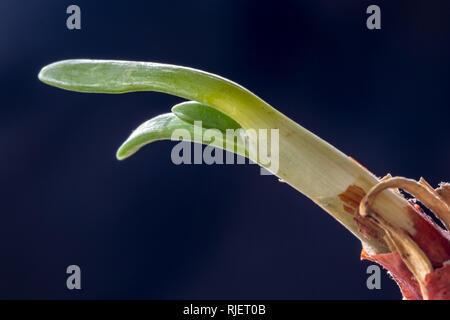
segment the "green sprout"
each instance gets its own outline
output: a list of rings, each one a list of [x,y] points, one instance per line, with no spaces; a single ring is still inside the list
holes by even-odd
[[[178,128],[184,128],[194,132],[193,122],[182,119],[195,119],[205,123],[218,122],[219,117],[238,123],[243,129],[279,129],[280,139],[278,177],[307,196],[332,215],[376,252],[386,252],[386,246],[374,239],[367,239],[361,236],[357,225],[342,208],[338,195],[342,193],[350,186],[358,182],[368,190],[379,182],[377,178],[350,158],[326,142],[305,129],[275,109],[251,92],[237,84],[219,76],[191,68],[156,63],[102,60],[66,60],[51,64],[43,68],[39,74],[39,79],[50,85],[72,91],[94,93],[110,93],[114,94],[141,91],[153,91],[166,93],[197,102],[186,104],[184,108],[174,107],[175,111],[149,120],[137,128],[121,146],[117,152],[117,158],[122,160],[132,155],[143,146],[157,140],[170,139],[173,131]],[[401,208],[402,202],[391,192],[389,206]],[[249,141],[249,148],[257,146],[257,141]],[[203,112],[208,105],[209,111],[216,110],[218,112]],[[398,221],[407,227],[408,221]]]
[[[101,60],[65,60],[45,66],[39,74],[39,79],[47,84],[71,91],[115,94],[140,91],[156,91],[181,97],[188,100],[173,107],[171,112],[154,117],[138,127],[119,148],[116,155],[117,159],[122,160],[132,155],[145,145],[158,140],[174,140],[173,133],[178,129],[184,129],[191,133],[192,139],[242,155],[270,171],[271,167],[256,155],[260,137],[252,135],[218,138],[207,141],[202,138],[206,129],[213,128],[225,133],[228,129],[256,130],[263,129],[279,129],[279,167],[273,174],[308,197],[337,220],[356,236],[362,243],[366,256],[378,262],[381,254],[398,254],[419,284],[416,295],[427,299],[426,278],[438,264],[428,260],[429,256],[423,241],[416,240],[420,224],[411,213],[411,204],[397,191],[392,183],[380,192],[381,188],[377,191],[377,199],[371,198],[369,209],[367,198],[371,195],[371,191],[383,182],[353,159],[290,119],[248,90],[233,82],[217,75],[190,68],[159,63]],[[203,121],[201,130],[197,127],[196,121]],[[360,214],[360,205],[364,206],[364,215]],[[441,261],[447,257],[443,253]],[[421,243],[420,248],[415,242]]]

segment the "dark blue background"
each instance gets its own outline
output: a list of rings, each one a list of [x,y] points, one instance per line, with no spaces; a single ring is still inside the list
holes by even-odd
[[[115,150],[139,123],[165,111],[181,99],[157,93],[137,93],[122,95],[102,95],[71,93],[44,85],[36,78],[41,67],[54,61],[71,58],[119,59],[164,62],[194,67],[225,76],[245,86],[296,121],[355,158],[379,176],[389,173],[415,178],[423,176],[432,184],[450,180],[449,77],[450,1],[227,1],[25,1],[1,0],[0,5],[0,177],[1,181],[0,250],[0,298],[120,298],[159,299],[200,298],[291,299],[328,298],[400,299],[400,292],[383,271],[382,290],[369,291],[365,285],[367,262],[359,262],[360,243],[338,223],[302,195],[272,176],[260,176],[258,166],[174,166],[169,158],[173,142],[157,142],[122,163],[115,159]],[[382,10],[382,30],[370,31],[365,27],[366,9],[369,4],[379,4]],[[82,291],[67,291],[65,268],[72,263],[82,268]],[[67,5],[78,4],[82,12],[82,31],[69,31],[65,25]]]

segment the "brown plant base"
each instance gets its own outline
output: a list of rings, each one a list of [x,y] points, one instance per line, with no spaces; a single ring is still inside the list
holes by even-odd
[[[450,234],[434,222],[413,200],[409,201],[410,205],[406,209],[414,224],[415,233],[411,234],[404,230],[391,224],[372,208],[375,199],[383,190],[391,188],[399,188],[413,195],[439,218],[448,230],[450,223],[450,184],[441,184],[440,188],[434,190],[422,177],[419,182],[401,177],[388,177],[372,188],[361,200],[359,206],[359,213],[362,218],[366,219],[384,231],[383,237],[390,249],[390,253],[370,255],[363,250],[360,258],[379,263],[390,272],[392,276],[399,286],[405,299],[441,299],[450,300]]]

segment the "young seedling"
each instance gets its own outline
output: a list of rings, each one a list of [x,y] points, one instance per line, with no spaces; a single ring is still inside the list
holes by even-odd
[[[145,122],[134,131],[117,151],[117,159],[122,160],[132,155],[145,145],[157,140],[172,139],[172,133],[179,128],[191,133],[192,139],[231,151],[246,157],[269,170],[274,169],[258,157],[258,145],[262,142],[260,136],[245,134],[250,130],[277,129],[279,133],[278,166],[272,173],[308,197],[342,224],[362,242],[362,258],[378,262],[391,272],[406,299],[450,299],[450,237],[448,232],[435,224],[412,200],[408,200],[399,192],[398,187],[415,196],[441,219],[447,230],[450,224],[450,186],[446,184],[435,190],[422,179],[418,182],[399,177],[395,178],[387,176],[381,180],[351,158],[299,125],[241,86],[222,77],[195,69],[172,65],[142,62],[99,60],[67,60],[51,64],[40,70],[39,79],[47,84],[72,91],[99,93],[121,93],[137,91],[157,91],[181,97],[190,101],[174,106],[171,113],[160,115]],[[228,129],[241,129],[244,134],[231,138],[225,136],[209,141],[202,140],[202,133],[209,128],[214,128],[223,133]],[[200,131],[196,121],[203,121]]]

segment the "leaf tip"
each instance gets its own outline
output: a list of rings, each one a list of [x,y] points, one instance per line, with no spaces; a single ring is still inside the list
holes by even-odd
[[[58,86],[58,73],[60,73],[64,66],[68,64],[74,60],[61,60],[63,61],[58,61],[47,65],[42,68],[38,74],[38,79],[42,82],[52,86]]]
[[[120,161],[121,161],[129,157],[132,153],[131,151],[131,154],[123,144],[122,146],[120,146],[116,153],[116,159]]]
[[[48,83],[47,74],[48,66],[46,66],[42,68],[38,74],[38,78],[41,82]]]

